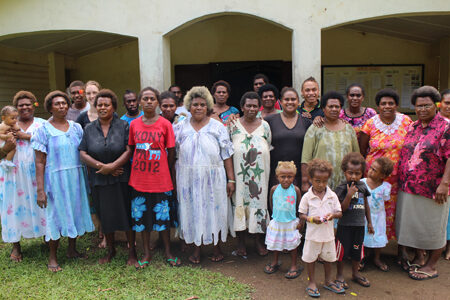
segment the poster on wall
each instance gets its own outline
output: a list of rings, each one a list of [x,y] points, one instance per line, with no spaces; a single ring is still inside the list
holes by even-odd
[[[322,66],[322,94],[332,90],[345,94],[345,90],[347,86],[353,83],[360,83],[365,89],[365,106],[376,108],[375,97],[376,93],[381,89],[386,88],[393,88],[400,96],[399,111],[407,113],[413,111],[414,107],[410,104],[410,98],[413,91],[424,84],[424,64],[418,64],[416,65],[326,65]]]

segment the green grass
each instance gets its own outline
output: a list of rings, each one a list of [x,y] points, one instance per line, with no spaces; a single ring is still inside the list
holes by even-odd
[[[87,253],[89,258],[84,260],[68,259],[64,256],[67,248],[67,239],[63,237],[58,253],[59,263],[64,271],[54,274],[48,271],[46,267],[48,256],[47,246],[43,243],[42,239],[25,240],[21,242],[24,259],[21,263],[16,263],[9,260],[11,245],[0,243],[0,299],[84,299],[88,298],[103,299],[184,299],[195,296],[201,299],[250,299],[251,288],[247,285],[236,282],[233,278],[197,267],[185,266],[178,268],[172,268],[165,264],[163,254],[158,251],[154,256],[150,266],[142,270],[137,271],[134,267],[126,267],[127,251],[124,244],[119,245],[117,255],[111,264],[105,265],[98,265],[97,260],[105,254],[105,250],[98,250],[95,243],[97,240],[94,233],[78,238],[77,249]]]

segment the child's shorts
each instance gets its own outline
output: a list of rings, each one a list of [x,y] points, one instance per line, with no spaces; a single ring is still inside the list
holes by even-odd
[[[332,262],[336,261],[336,253],[335,242],[334,240],[326,242],[317,242],[309,240],[305,240],[305,245],[304,243],[303,251],[302,260],[307,263],[311,263],[316,261],[320,257],[323,261],[328,262]]]
[[[336,243],[337,261],[341,261],[345,258],[350,257],[354,261],[361,261],[364,257],[364,249],[363,245],[365,228],[364,226],[341,226],[339,225],[337,229],[336,238]]]

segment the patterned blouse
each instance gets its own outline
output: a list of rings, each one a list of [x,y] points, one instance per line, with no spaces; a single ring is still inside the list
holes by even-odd
[[[371,108],[367,107],[366,107],[362,115],[357,117],[352,117],[348,116],[345,112],[345,109],[341,109],[341,111],[339,117],[340,118],[348,122],[354,129],[356,133],[358,138],[359,138],[360,133],[361,129],[367,120],[368,120],[377,114],[375,110]]]
[[[446,162],[450,155],[450,122],[437,113],[430,123],[424,128],[420,120],[416,121],[412,123],[405,138],[404,144],[400,154],[399,175],[399,181],[400,189],[407,193],[423,196],[431,199],[435,197],[436,190],[442,179],[444,173]]]

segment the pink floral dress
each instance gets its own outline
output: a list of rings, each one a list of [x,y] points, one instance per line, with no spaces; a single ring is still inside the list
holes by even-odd
[[[357,117],[352,117],[348,116],[345,112],[345,109],[341,109],[339,117],[340,118],[348,122],[354,129],[356,133],[358,140],[362,128],[363,126],[366,122],[368,120],[377,114],[375,110],[367,107],[364,111],[362,115]]]
[[[386,232],[388,240],[395,239],[395,223],[396,205],[398,190],[398,163],[400,159],[400,154],[407,131],[408,128],[412,121],[409,117],[398,112],[393,123],[389,125],[384,124],[378,115],[375,116],[368,120],[361,129],[362,132],[369,136],[369,146],[368,153],[366,157],[367,169],[368,170],[373,161],[380,157],[387,157],[394,162],[394,169],[391,175],[385,180],[392,185],[390,200],[385,202],[386,218]]]

